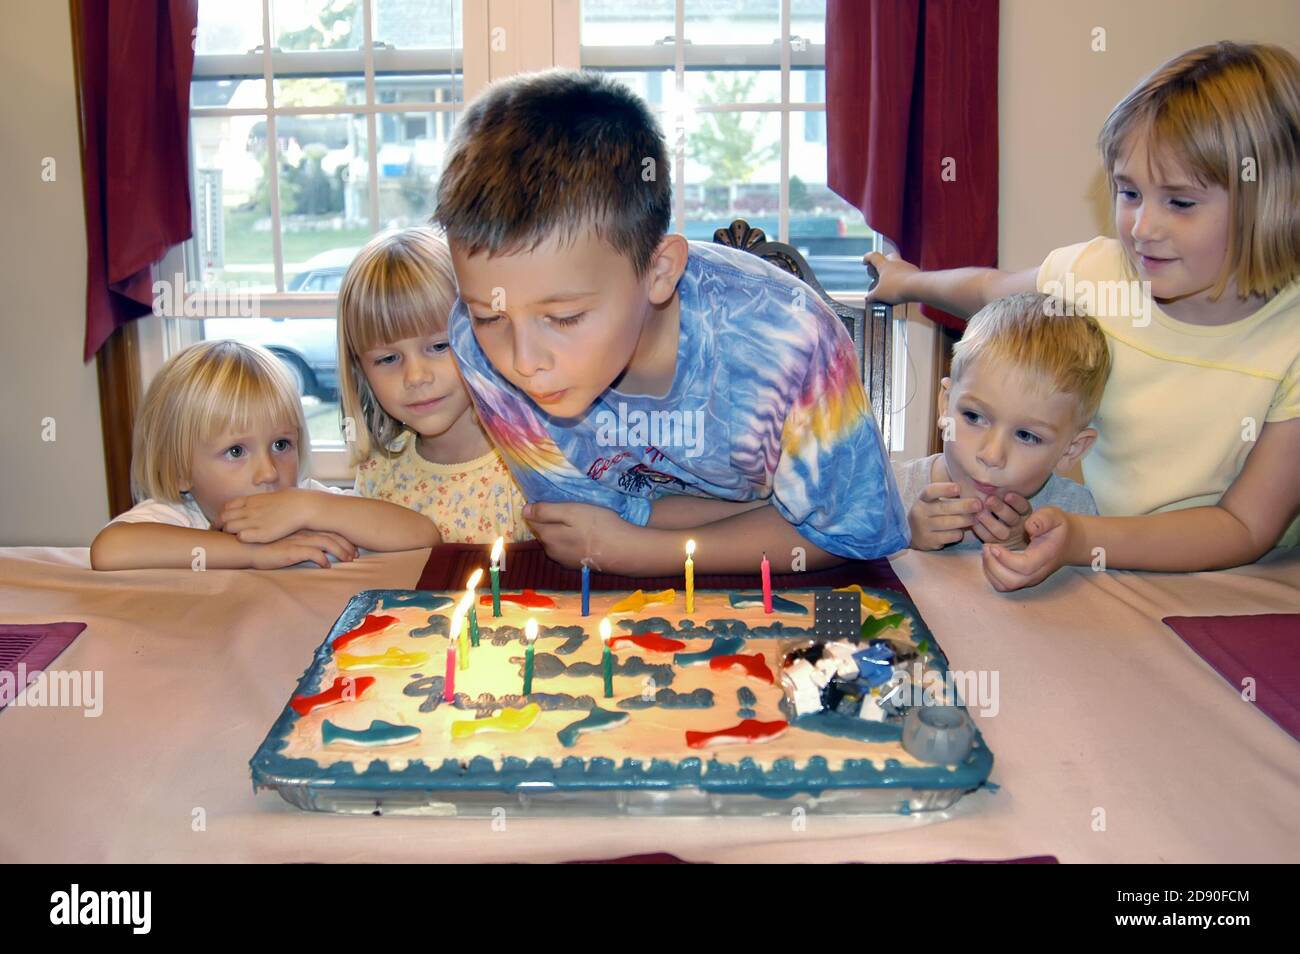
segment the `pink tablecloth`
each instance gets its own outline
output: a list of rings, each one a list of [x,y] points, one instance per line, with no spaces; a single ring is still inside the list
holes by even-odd
[[[79,709],[10,707],[0,714],[0,758],[25,769],[0,783],[0,861],[305,861],[558,860],[669,852],[687,861],[925,861],[1054,855],[1062,861],[1300,861],[1300,745],[1259,711],[1222,690],[1220,677],[1160,621],[1164,616],[1288,612],[1300,610],[1300,556],[1274,554],[1257,566],[1211,574],[1175,575],[1069,570],[1039,589],[1003,597],[986,587],[976,553],[907,554],[894,561],[895,570],[948,653],[953,668],[997,674],[997,706],[973,712],[997,760],[993,777],[1001,788],[965,797],[948,816],[899,818],[715,818],[507,819],[504,831],[490,820],[332,816],[298,812],[272,793],[252,794],[247,764],[326,631],[353,593],[368,588],[413,586],[428,551],[365,558],[326,570],[95,573],[86,568],[86,550],[0,549],[0,623],[84,620],[89,628],[52,668],[103,673],[103,713],[88,719]]]

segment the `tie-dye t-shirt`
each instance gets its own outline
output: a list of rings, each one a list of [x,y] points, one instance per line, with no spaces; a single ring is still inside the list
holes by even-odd
[[[673,493],[741,501],[768,498],[803,537],[826,551],[848,558],[871,559],[908,547],[908,522],[861,380],[853,341],[840,320],[808,286],[751,253],[693,242],[679,287],[680,341],[674,381],[666,396],[654,397],[606,390],[580,418],[559,419],[545,413],[491,365],[475,338],[467,307],[458,300],[450,319],[450,342],[484,425],[529,501],[591,503],[611,509],[633,524],[646,525],[654,499]]]

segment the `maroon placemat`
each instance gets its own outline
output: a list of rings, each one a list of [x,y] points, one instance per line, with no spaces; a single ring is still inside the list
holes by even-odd
[[[14,624],[0,625],[0,673],[9,672],[9,678],[0,680],[0,711],[26,687],[26,677],[45,668],[67,648],[87,626],[83,622],[60,622],[48,624]],[[13,689],[12,699],[8,693],[7,686]]]
[[[564,862],[568,864],[696,864],[684,860],[670,853],[658,852],[649,854],[640,854],[600,860],[579,860]],[[936,864],[1060,864],[1056,856],[1044,855],[991,861],[958,859],[929,863]],[[864,862],[853,862],[859,864]]]
[[[581,588],[581,571],[566,569],[548,558],[538,541],[509,545],[501,587],[514,591],[524,588],[543,590],[576,591]],[[851,561],[826,570],[771,575],[774,590],[859,584],[865,587],[892,589],[907,596],[907,592],[886,558],[869,561]],[[433,549],[416,586],[420,590],[441,592],[461,589],[474,569],[488,567],[490,547],[473,544],[444,544]],[[684,586],[682,575],[647,578],[635,578],[592,572],[590,585],[593,591],[656,590]],[[753,574],[696,574],[696,589],[757,590],[761,587],[757,565]]]
[[[1251,615],[1199,616],[1172,616],[1162,619],[1240,694],[1246,687],[1244,679],[1254,679],[1254,705],[1296,739],[1300,741],[1300,614],[1256,614]]]

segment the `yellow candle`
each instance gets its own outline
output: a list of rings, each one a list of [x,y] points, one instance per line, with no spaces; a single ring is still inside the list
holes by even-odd
[[[469,611],[471,599],[471,595],[467,593],[462,598],[456,609],[455,615],[457,619],[452,622],[459,635],[457,650],[459,669],[464,670],[469,669],[469,651],[468,628],[463,625]]]
[[[692,539],[687,541],[686,548],[687,557],[685,563],[686,614],[694,614],[694,566],[692,557],[695,549],[695,543]]]

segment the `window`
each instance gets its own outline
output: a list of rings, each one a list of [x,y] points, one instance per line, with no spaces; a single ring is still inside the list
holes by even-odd
[[[738,217],[799,249],[828,292],[863,292],[862,256],[873,248],[874,234],[857,210],[828,189],[825,117],[825,0],[686,0],[679,6],[676,0],[583,0],[581,18],[582,67],[609,73],[643,97],[657,112],[673,152],[674,213],[672,227],[692,239],[711,240],[714,230]]]
[[[204,293],[152,340],[159,353],[145,360],[146,373],[168,352],[205,337],[230,337],[264,345],[279,355],[299,383],[312,437],[314,474],[321,479],[350,480],[338,411],[335,304],[341,278],[359,246],[381,229],[427,223],[447,144],[460,111],[493,70],[563,65],[605,71],[641,94],[659,114],[674,160],[674,229],[701,240],[738,217],[799,248],[827,290],[861,305],[862,257],[876,239],[859,213],[826,188],[824,0],[680,0],[637,0],[582,0],[578,14],[567,2],[497,0],[491,11],[514,16],[511,56],[498,57],[486,0],[200,0],[191,108],[194,240],[163,264],[162,275],[181,274]],[[225,295],[256,304],[255,313],[221,306]],[[551,32],[532,29],[541,8],[550,13]]]
[[[300,386],[313,443],[313,467],[318,476],[348,478],[338,409],[335,300],[344,272],[358,248],[381,229],[427,223],[445,148],[463,102],[461,0],[200,0],[191,101],[191,155],[196,235],[179,265],[188,281],[201,286],[201,320],[180,320],[165,338],[179,347],[202,338],[229,337],[264,345],[282,358]],[[232,300],[257,307],[229,307]]]

